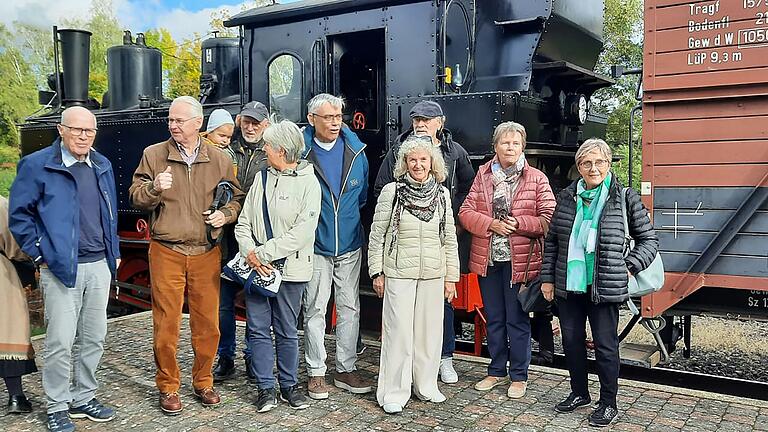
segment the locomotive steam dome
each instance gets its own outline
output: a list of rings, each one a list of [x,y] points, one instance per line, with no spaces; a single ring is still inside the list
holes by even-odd
[[[201,45],[202,51],[200,87],[201,97],[206,104],[240,101],[240,71],[239,42],[238,38],[222,37],[215,37],[203,41]]]
[[[162,100],[162,54],[158,49],[145,46],[144,34],[138,33],[135,44],[131,39],[130,31],[126,31],[123,40],[123,45],[110,47],[107,51],[108,75],[108,97],[110,110],[119,110],[138,107],[141,101]]]

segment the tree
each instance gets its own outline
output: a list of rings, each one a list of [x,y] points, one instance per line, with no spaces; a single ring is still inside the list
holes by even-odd
[[[163,82],[165,96],[172,98],[183,95],[197,96],[199,92],[201,37],[196,34],[190,39],[186,39],[178,44],[166,28],[158,28],[145,32],[147,45],[159,49],[163,55]]]
[[[642,34],[643,4],[642,0],[605,0],[604,35],[605,44],[596,68],[599,73],[609,74],[611,65],[620,65],[628,68],[642,67]],[[630,112],[638,102],[635,98],[635,94],[638,76],[634,75],[620,77],[614,86],[599,90],[592,98],[592,109],[608,114],[608,125],[606,135],[606,140],[614,150],[614,155],[624,158],[614,165],[614,171],[622,182],[626,185],[629,169],[628,152]],[[640,146],[634,145],[633,187],[639,190],[640,173],[641,169]],[[632,142],[638,142],[641,131],[641,122],[637,120]]]
[[[18,132],[16,125],[37,108],[37,97],[35,76],[23,53],[15,46],[11,33],[0,23],[0,74],[3,78],[3,84],[0,88],[0,162],[11,162],[6,155],[15,153],[1,150],[5,147],[17,147],[19,142]]]

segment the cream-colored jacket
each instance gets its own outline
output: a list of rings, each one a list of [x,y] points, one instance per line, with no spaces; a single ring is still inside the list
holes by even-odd
[[[388,278],[411,279],[432,279],[444,277],[446,282],[459,282],[459,265],[457,239],[449,192],[445,187],[441,186],[447,203],[444,245],[441,243],[439,232],[440,211],[436,211],[432,219],[424,223],[406,210],[402,211],[396,245],[390,255],[389,251],[392,238],[390,226],[393,218],[393,207],[396,183],[392,182],[384,186],[378,199],[370,233],[368,258],[369,272],[371,276],[381,272]]]
[[[263,263],[272,262],[282,258],[286,258],[282,279],[291,282],[305,282],[311,280],[313,268],[312,264],[315,236],[321,204],[321,190],[312,165],[302,159],[295,170],[286,170],[279,172],[272,168],[268,169],[266,196],[270,219],[274,237],[267,241],[267,237],[262,208],[264,187],[261,174],[258,174],[247,195],[235,229],[235,235],[241,255],[247,256],[250,251],[255,251],[256,257]],[[254,238],[259,242],[260,246],[256,245]]]

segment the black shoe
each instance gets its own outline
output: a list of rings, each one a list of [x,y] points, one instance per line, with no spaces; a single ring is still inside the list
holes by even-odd
[[[277,406],[277,400],[276,391],[273,387],[268,389],[259,389],[256,402],[257,412],[262,413],[267,412],[271,410]]]
[[[255,383],[256,377],[254,373],[251,368],[251,357],[247,357],[244,359],[246,372],[248,381],[251,383]]]
[[[567,398],[559,403],[555,407],[555,411],[562,413],[568,413],[573,411],[581,407],[589,405],[591,403],[591,399],[571,393]]]
[[[13,414],[29,413],[33,410],[31,404],[27,398],[23,395],[15,395],[9,397],[8,406],[8,413]]]
[[[537,354],[532,355],[531,359],[531,363],[536,365],[545,366],[552,366],[554,362],[554,354],[549,351],[541,351]]]
[[[213,376],[214,382],[222,382],[234,377],[236,370],[234,360],[229,358],[224,357],[220,357],[217,364],[213,371]]]
[[[304,409],[310,406],[306,398],[299,389],[297,385],[289,387],[280,389],[280,399],[285,402],[289,404],[291,408],[298,410]]]
[[[601,403],[588,417],[589,425],[595,427],[604,427],[608,426],[616,420],[618,413],[617,408],[611,405]]]

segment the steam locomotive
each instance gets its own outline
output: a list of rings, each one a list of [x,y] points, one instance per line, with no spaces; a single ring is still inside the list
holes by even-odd
[[[578,145],[586,138],[605,135],[607,117],[589,110],[589,98],[599,89],[613,84],[613,79],[593,72],[603,44],[603,0],[309,0],[288,4],[276,4],[245,11],[224,22],[239,29],[239,38],[213,37],[202,42],[200,96],[206,113],[221,107],[235,115],[246,101],[260,100],[282,118],[305,124],[307,100],[323,91],[345,97],[344,121],[366,142],[372,183],[385,152],[409,126],[408,110],[419,100],[428,99],[441,103],[449,128],[477,166],[493,155],[489,137],[497,123],[512,120],[524,124],[529,132],[526,153],[529,163],[547,173],[555,191],[567,185],[575,176],[574,155]],[[100,104],[88,97],[89,32],[53,29],[57,72],[48,80],[52,91],[40,92],[41,103],[53,101],[54,108],[39,116],[31,117],[21,126],[22,154],[28,154],[52,143],[60,113],[66,106],[81,105],[94,110],[99,126],[95,147],[112,161],[118,190],[118,224],[123,259],[112,294],[112,305],[149,308],[148,231],[146,216],[130,207],[127,191],[144,147],[166,139],[169,101],[162,95],[162,52],[146,45],[144,35],[125,33],[123,44],[108,49],[108,90]],[[473,320],[477,327],[474,353],[480,355],[482,316],[471,296],[471,278],[464,278],[463,293],[458,300],[459,318]],[[362,326],[378,330],[380,304],[362,279]]]

